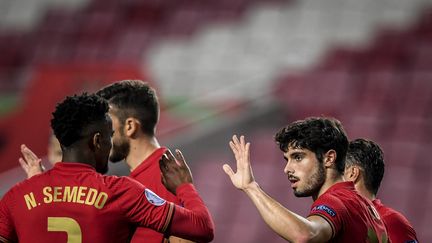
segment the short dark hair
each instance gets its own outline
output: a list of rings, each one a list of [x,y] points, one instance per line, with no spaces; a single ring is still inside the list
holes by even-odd
[[[348,138],[340,122],[336,118],[318,117],[310,117],[303,120],[298,120],[279,130],[275,136],[276,143],[279,145],[282,151],[287,152],[289,147],[296,147],[310,150],[315,153],[319,161],[322,161],[324,153],[332,149],[336,151],[337,156],[335,161],[337,170],[341,173],[343,173],[345,165],[345,158],[348,147]]]
[[[129,117],[133,117],[139,120],[141,124],[141,128],[144,133],[150,136],[153,136],[155,132],[155,128],[159,118],[159,102],[155,90],[146,83],[140,80],[122,80],[107,86],[95,93],[105,99],[116,108],[115,113],[122,124]]]
[[[367,139],[360,138],[352,141],[349,144],[346,161],[346,166],[356,165],[362,168],[364,172],[364,176],[365,186],[371,193],[377,194],[379,188],[384,175],[385,168],[384,155],[382,150],[379,145],[372,141]]]
[[[109,109],[107,101],[94,94],[83,93],[80,95],[67,96],[62,102],[57,104],[55,111],[52,113],[51,126],[54,133],[62,146],[68,147],[80,139],[87,134],[90,127],[106,120],[106,116]]]

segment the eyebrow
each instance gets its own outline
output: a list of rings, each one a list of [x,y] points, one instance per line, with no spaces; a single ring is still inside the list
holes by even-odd
[[[290,152],[289,157],[292,157],[290,158],[300,155],[304,155],[302,156],[306,155],[306,153],[302,151],[295,151],[291,153]]]

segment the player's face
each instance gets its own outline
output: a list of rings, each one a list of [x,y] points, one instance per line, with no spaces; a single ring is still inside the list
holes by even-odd
[[[311,151],[307,149],[294,148],[290,147],[286,153],[284,153],[284,157],[287,162],[284,172],[287,174],[294,192],[294,195],[298,197],[306,197],[316,195],[319,191],[324,183],[326,177],[324,165],[322,162],[317,159],[316,154]]]
[[[128,140],[124,133],[124,126],[120,121],[118,117],[113,113],[111,108],[109,114],[112,120],[113,127],[114,133],[112,141],[113,142],[113,146],[110,154],[109,159],[112,162],[117,162],[121,161],[125,159],[129,153],[130,145]]]
[[[100,150],[97,155],[96,158],[96,171],[100,173],[104,174],[109,171],[108,170],[108,160],[112,146],[112,138],[113,132],[112,123],[110,118],[107,114],[106,118],[106,122],[103,127],[101,131]]]

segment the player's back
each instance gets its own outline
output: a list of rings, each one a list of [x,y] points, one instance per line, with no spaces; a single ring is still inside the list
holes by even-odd
[[[385,227],[377,212],[370,201],[363,197],[355,191],[354,186],[352,182],[342,182],[334,185],[316,200],[312,206],[311,214],[324,216],[331,225],[335,233],[334,238],[329,242],[373,243],[384,243],[388,242]]]
[[[134,181],[126,177],[104,176],[98,173],[90,166],[78,163],[67,163],[63,162],[56,164],[53,169],[25,181],[10,190],[3,199],[2,206],[7,205],[7,212],[12,220],[20,242],[126,242],[129,238],[137,223],[145,218],[143,213],[148,204],[138,202],[146,200],[142,197],[144,191],[143,187]],[[162,206],[160,211],[153,214],[159,214],[163,219],[166,210]],[[160,224],[157,220],[151,224]]]
[[[389,237],[392,243],[404,243],[408,242],[413,243],[418,242],[416,233],[410,222],[407,219],[407,218],[397,211],[381,203],[380,199],[375,199],[373,203],[385,224],[386,226]]]

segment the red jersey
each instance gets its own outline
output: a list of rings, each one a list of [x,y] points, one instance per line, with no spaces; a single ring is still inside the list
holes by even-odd
[[[385,227],[378,214],[370,201],[358,194],[355,190],[353,182],[340,182],[342,183],[337,183],[331,187],[314,202],[311,208],[310,215],[317,215],[323,217],[331,226],[333,230],[333,234],[332,238],[329,242],[371,243],[384,243],[388,242]]]
[[[162,183],[161,180],[161,172],[159,166],[159,161],[167,149],[164,147],[157,149],[131,172],[130,177],[136,180],[154,192],[161,197],[165,199],[178,205],[180,204],[180,202],[175,195],[168,191]],[[144,241],[150,243],[159,243],[163,242],[164,235],[152,229],[143,227],[138,227],[132,237],[131,243],[138,243]]]
[[[378,199],[372,201],[385,224],[387,229],[388,234],[391,242],[394,243],[414,243],[418,242],[417,238],[416,233],[409,221],[400,213],[397,211],[382,204],[380,200]]]
[[[181,208],[159,197],[150,190],[134,180],[127,177],[105,176],[97,173],[93,167],[80,163],[61,162],[56,164],[53,169],[24,181],[18,184],[7,192],[0,203],[0,239],[6,239],[10,241],[33,242],[127,242],[138,225],[154,229],[160,232],[170,231],[179,234],[178,225],[169,226],[171,221],[186,220],[188,225],[201,228],[199,233],[195,230],[180,230],[180,232],[198,239],[202,233],[211,235],[213,228],[212,222],[207,210],[191,184],[182,185],[177,189],[177,193],[187,204],[187,208]],[[198,225],[192,222],[201,221]],[[208,228],[202,231],[203,225]]]

